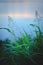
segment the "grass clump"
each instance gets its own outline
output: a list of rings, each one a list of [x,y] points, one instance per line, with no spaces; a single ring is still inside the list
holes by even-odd
[[[43,60],[42,62],[43,56],[43,32],[41,32],[40,27],[34,24],[30,24],[30,26],[38,28],[34,30],[36,31],[32,31],[36,33],[36,36],[32,38],[32,36],[31,36],[27,33],[26,32],[23,28],[23,30],[25,34],[25,35],[21,32],[20,31],[21,37],[18,37],[18,39],[16,39],[15,35],[10,29],[6,28],[0,28],[0,29],[4,29],[11,33],[14,37],[14,41],[13,42],[9,42],[11,41],[7,39],[4,41],[0,40],[0,53],[1,51],[0,56],[0,63],[1,61],[0,65],[4,65],[2,64],[7,65],[43,65]],[[40,60],[39,58],[40,56]]]

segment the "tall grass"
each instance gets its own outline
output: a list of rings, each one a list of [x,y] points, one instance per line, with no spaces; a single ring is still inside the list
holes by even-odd
[[[8,39],[4,41],[0,41],[1,45],[0,43],[1,47],[0,45],[0,53],[1,51],[0,58],[1,64],[8,65],[39,65],[40,63],[36,61],[37,60],[33,58],[35,58],[35,56],[39,55],[37,56],[41,55],[40,56],[42,55],[43,57],[43,31],[42,33],[39,26],[34,24],[30,24],[30,26],[38,28],[34,30],[36,31],[32,31],[36,33],[36,37],[31,38],[33,37],[31,36],[23,29],[23,30],[25,34],[24,34],[21,32],[20,31],[21,37],[18,37],[18,39],[16,39],[14,32],[13,33],[10,29],[6,28],[0,28],[0,29],[4,29],[11,33],[14,37],[14,41],[12,42],[11,43],[9,39],[8,41]]]

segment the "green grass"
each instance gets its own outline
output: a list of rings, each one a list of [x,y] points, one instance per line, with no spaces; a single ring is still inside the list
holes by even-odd
[[[1,54],[0,52],[0,58],[1,64],[0,65],[4,65],[2,64],[7,65],[41,65],[39,64],[43,62],[42,60],[43,58],[43,32],[41,32],[40,27],[34,24],[31,24],[29,25],[35,28],[35,31],[32,32],[35,32],[36,36],[32,38],[32,36],[31,36],[27,33],[26,32],[23,28],[23,30],[25,34],[24,34],[21,32],[20,31],[21,37],[17,37],[19,38],[17,40],[16,37],[14,33],[14,31],[13,33],[10,29],[6,28],[0,28],[0,29],[4,29],[11,33],[14,37],[14,39],[12,43],[11,41],[7,39],[3,41],[1,39],[0,42],[0,50]],[[42,57],[39,61],[39,56],[40,58],[42,55]],[[38,62],[37,60],[38,58]],[[37,28],[37,29],[36,30],[36,28]],[[42,65],[43,65],[43,64],[42,63]]]

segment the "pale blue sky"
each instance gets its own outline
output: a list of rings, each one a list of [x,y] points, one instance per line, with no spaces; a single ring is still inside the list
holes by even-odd
[[[29,25],[30,23],[34,23],[33,21],[35,20],[33,18],[30,18],[30,19],[28,17],[34,17],[35,16],[35,12],[37,10],[40,16],[40,15],[43,16],[43,0],[0,0],[0,27],[8,27],[8,16],[10,16],[14,18],[13,20],[14,20],[14,23],[16,21],[16,25],[20,26],[20,29],[19,30],[21,30],[21,28],[23,28],[24,27],[25,30],[26,30],[26,32],[31,32],[29,30],[31,30],[32,28],[30,29],[30,28],[28,29],[27,25]],[[11,34],[6,31],[6,30],[0,30],[0,39],[10,38],[9,37],[12,38],[12,36],[10,35]],[[16,29],[14,28],[15,32],[17,36],[20,36],[19,32],[18,31],[16,31]],[[43,22],[41,23],[41,30],[43,31],[43,24],[42,24]],[[22,17],[26,17],[26,18],[22,18]],[[18,16],[19,18],[17,18]],[[15,17],[16,17],[16,18]],[[21,17],[21,18],[20,18]],[[26,19],[27,18],[27,19]],[[15,27],[15,26],[14,26]],[[7,34],[7,35],[6,35]]]
[[[0,0],[0,2],[43,2],[43,0]]]
[[[43,0],[0,0],[0,15],[11,15],[9,14],[16,15],[14,14],[18,15],[17,14],[20,16],[25,16],[24,15],[24,14],[23,13],[28,14],[27,17],[28,15],[31,16],[33,17],[36,10],[38,11],[41,16],[43,16]],[[20,15],[22,14],[23,14],[23,15]],[[23,2],[20,2],[21,1]]]

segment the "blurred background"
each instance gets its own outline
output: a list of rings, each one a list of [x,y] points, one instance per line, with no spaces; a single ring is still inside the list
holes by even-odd
[[[23,27],[26,31],[26,32],[32,35],[35,35],[35,33],[33,33],[33,28],[31,28],[29,24],[33,24],[31,23],[36,24],[38,24],[37,20],[38,22],[39,19],[40,22],[40,27],[42,32],[43,30],[43,0],[0,0],[0,28],[8,28],[12,30],[18,38],[20,35],[21,30],[24,34],[23,29]],[[0,30],[0,40],[5,40],[7,38],[11,39],[9,40],[13,39],[13,37],[7,30],[1,29]],[[37,18],[38,18],[38,19],[37,19]]]

